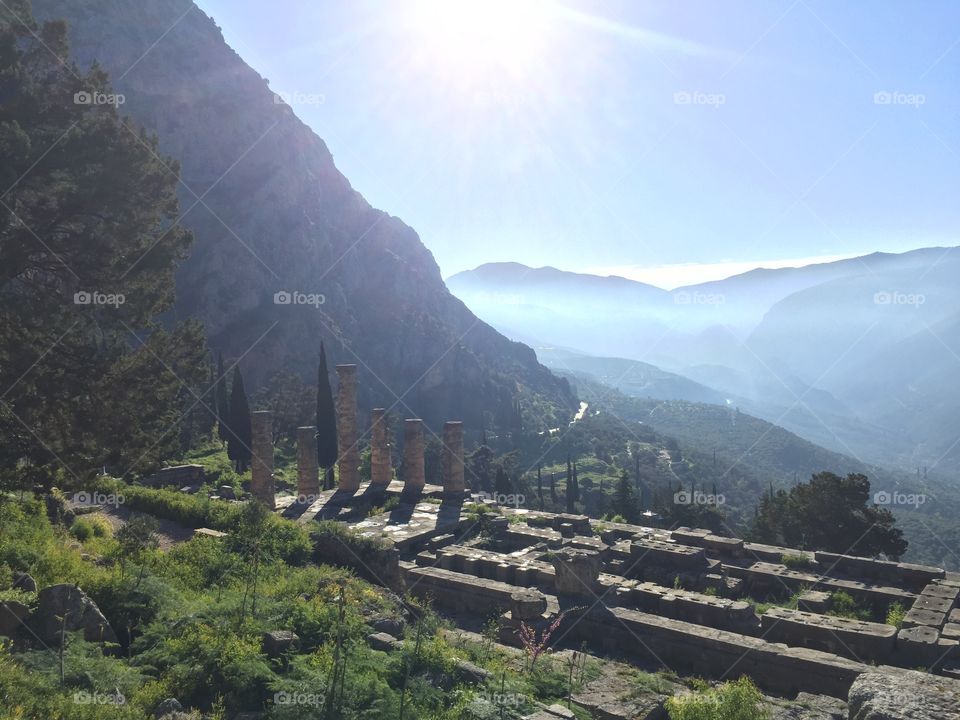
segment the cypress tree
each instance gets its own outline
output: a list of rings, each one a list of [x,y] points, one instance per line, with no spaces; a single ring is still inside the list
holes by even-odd
[[[228,442],[229,436],[229,432],[228,427],[230,415],[230,410],[222,351],[218,353],[216,377],[215,398],[217,418],[217,433],[222,443]]]
[[[574,500],[578,503],[581,499],[577,471],[577,466],[574,461],[573,466],[572,478],[574,493]]]
[[[542,511],[544,508],[543,489],[541,469],[541,466],[538,462],[537,469],[537,489],[539,501],[540,510]]]
[[[318,371],[316,414],[317,438],[317,457],[319,466],[324,469],[325,478],[324,488],[330,490],[333,486],[333,469],[338,457],[338,444],[335,409],[333,396],[329,380],[324,343],[321,342]]]
[[[551,472],[550,475],[550,481],[549,485],[550,489],[551,502],[555,504],[557,503],[557,499],[555,479],[555,473]]]
[[[227,453],[229,458],[233,461],[236,472],[243,473],[249,468],[252,453],[251,449],[252,437],[250,410],[239,366],[234,371],[230,400],[230,415],[228,432]]]
[[[512,493],[512,487],[509,478],[501,466],[498,465],[495,476],[495,491],[498,496],[504,495],[508,495]]]
[[[630,484],[627,472],[623,471],[620,476],[615,493],[614,498],[616,509],[629,523],[636,523],[638,516],[634,493],[633,489]]]
[[[568,513],[572,513],[576,510],[574,505],[576,497],[576,492],[573,477],[572,467],[570,458],[568,454],[567,461],[567,470],[565,496],[566,504],[566,509]]]

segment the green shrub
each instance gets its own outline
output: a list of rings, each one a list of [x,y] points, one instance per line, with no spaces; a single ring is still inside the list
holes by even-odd
[[[849,594],[843,591],[837,591],[832,594],[832,604],[831,608],[828,612],[829,615],[851,619],[866,621],[871,620],[871,614],[869,610],[859,606],[853,597]]]
[[[813,563],[808,556],[800,554],[783,554],[781,558],[781,563],[788,568],[796,570],[805,569],[812,567]]]
[[[765,720],[770,716],[762,705],[762,695],[749,678],[743,677],[735,681],[727,682],[713,688],[700,684],[695,694],[671,697],[665,702],[670,720]]]
[[[70,528],[70,534],[82,543],[92,538],[103,538],[112,536],[112,526],[102,517],[89,517],[83,516],[74,521]]]
[[[904,605],[898,602],[894,602],[888,609],[885,621],[887,625],[891,625],[899,629],[902,625],[906,612]]]

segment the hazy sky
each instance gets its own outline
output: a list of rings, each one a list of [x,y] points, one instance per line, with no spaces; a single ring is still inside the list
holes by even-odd
[[[226,39],[328,144],[340,169],[373,205],[401,218],[417,230],[446,275],[492,260],[628,275],[667,286],[765,262],[841,256],[938,244],[956,245],[960,218],[960,3],[953,0],[828,2],[823,0],[556,2],[532,0],[396,0],[197,0],[222,28]]]

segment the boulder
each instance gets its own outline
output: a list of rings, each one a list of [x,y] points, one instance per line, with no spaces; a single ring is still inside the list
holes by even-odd
[[[29,573],[15,573],[13,576],[12,589],[19,589],[28,592],[36,592],[38,588],[35,580]]]
[[[374,633],[367,636],[367,643],[372,649],[387,652],[391,651],[401,644],[399,640],[391,634],[382,632]]]
[[[154,710],[153,717],[157,720],[165,719],[174,714],[183,712],[183,708],[180,702],[174,698],[167,698],[159,703]]]
[[[16,601],[7,601],[5,602],[0,602],[0,636],[12,638],[16,636],[23,627],[26,620],[30,612],[29,606]]]
[[[286,630],[276,630],[264,632],[261,637],[261,642],[264,653],[271,657],[277,657],[290,650],[296,648],[299,644],[299,638],[294,632]]]
[[[471,684],[481,684],[489,680],[493,677],[491,672],[467,660],[458,660],[454,667],[454,674],[460,682]]]
[[[54,642],[58,639],[63,618],[64,619],[66,632],[83,631],[84,640],[92,642],[101,642],[116,643],[117,639],[113,629],[94,601],[87,596],[78,586],[71,584],[59,584],[46,587],[39,592],[37,610],[31,618],[31,624],[39,638],[46,642]]]
[[[406,622],[401,618],[382,615],[378,615],[369,619],[367,622],[373,630],[379,633],[386,633],[396,637],[402,637]]]
[[[960,681],[913,671],[888,672],[870,671],[862,674],[853,682],[848,697],[849,720],[960,720]]]

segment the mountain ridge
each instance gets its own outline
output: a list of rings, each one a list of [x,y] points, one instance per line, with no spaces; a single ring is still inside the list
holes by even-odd
[[[36,0],[33,9],[39,20],[66,19],[74,61],[82,68],[97,62],[112,75],[115,90],[126,97],[121,111],[159,137],[161,152],[180,161],[182,223],[194,231],[194,248],[177,275],[176,317],[198,316],[204,323],[211,345],[229,357],[242,358],[245,373],[254,387],[280,368],[291,368],[311,380],[321,339],[326,342],[331,362],[359,364],[361,407],[380,405],[423,417],[431,426],[459,417],[474,431],[508,413],[517,397],[564,414],[575,404],[568,387],[537,362],[533,351],[498,334],[448,292],[432,254],[408,224],[369,205],[336,167],[330,149],[225,41],[217,24],[190,0],[168,0],[135,6],[116,0]],[[315,295],[314,305],[277,304],[277,293]]]

